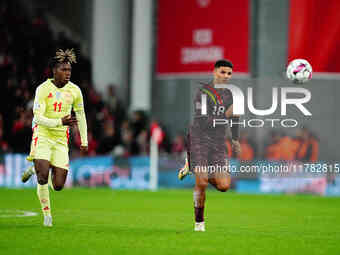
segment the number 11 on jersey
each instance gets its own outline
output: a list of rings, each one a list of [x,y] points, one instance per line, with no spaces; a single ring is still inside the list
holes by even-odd
[[[62,103],[61,101],[58,105],[58,102],[56,102],[52,105],[54,106],[54,111],[57,111],[57,106],[58,108],[58,112],[62,111],[61,110]]]

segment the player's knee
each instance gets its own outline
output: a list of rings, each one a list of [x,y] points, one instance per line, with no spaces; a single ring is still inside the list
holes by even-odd
[[[217,184],[216,188],[221,192],[225,192],[229,190],[230,186],[230,184],[228,183],[219,183],[221,184]]]

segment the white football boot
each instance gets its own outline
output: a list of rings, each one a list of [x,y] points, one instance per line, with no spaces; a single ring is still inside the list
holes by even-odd
[[[52,223],[52,216],[50,215],[45,215],[44,217],[44,221],[43,225],[47,227],[52,227],[53,226]]]
[[[201,232],[205,232],[205,222],[195,222],[195,224],[194,231]]]

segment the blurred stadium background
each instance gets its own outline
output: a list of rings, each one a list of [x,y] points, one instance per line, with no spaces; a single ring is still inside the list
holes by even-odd
[[[313,80],[302,86],[311,91],[312,98],[307,107],[313,115],[305,118],[295,107],[288,107],[286,118],[298,120],[297,128],[284,128],[278,124],[272,129],[268,123],[262,128],[246,128],[241,131],[243,153],[236,163],[255,164],[259,160],[283,160],[316,163],[325,163],[332,166],[337,163],[340,142],[336,135],[339,125],[338,101],[340,64],[338,47],[340,24],[337,15],[340,5],[338,1],[282,1],[221,1],[217,0],[157,1],[108,0],[96,1],[24,1],[1,1],[0,79],[3,86],[1,97],[1,157],[0,186],[11,187],[34,186],[34,181],[24,185],[20,183],[20,173],[27,165],[23,157],[29,152],[31,135],[32,105],[35,88],[51,74],[46,62],[58,48],[76,48],[79,63],[73,66],[72,80],[81,87],[85,98],[89,137],[89,157],[81,158],[78,150],[80,139],[75,128],[72,133],[71,145],[72,171],[67,185],[108,186],[116,188],[146,189],[150,187],[149,174],[150,137],[153,133],[158,135],[158,187],[192,187],[193,177],[181,183],[176,179],[176,170],[184,161],[186,149],[186,134],[191,114],[191,97],[195,82],[209,80],[214,60],[221,58],[229,58],[235,65],[232,83],[242,88],[245,94],[248,86],[254,88],[254,100],[256,107],[264,109],[271,105],[272,87],[287,87],[296,86],[287,81],[284,74],[287,63],[294,58],[304,58],[311,62],[314,69]],[[261,192],[261,177],[257,174],[244,174],[233,179],[233,188],[240,191]],[[336,175],[325,174],[315,183],[315,192],[321,194],[340,194]],[[282,119],[279,109],[270,117]],[[244,119],[257,118],[247,112]],[[266,189],[271,192],[276,190],[274,183],[272,189]],[[230,151],[230,142],[225,142]],[[299,186],[296,191],[306,189]],[[288,191],[283,188],[276,191]]]

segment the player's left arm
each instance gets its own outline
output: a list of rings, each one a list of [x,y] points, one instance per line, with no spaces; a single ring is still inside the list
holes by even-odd
[[[74,112],[75,112],[78,123],[78,127],[81,139],[81,144],[80,148],[82,152],[86,152],[88,149],[88,145],[87,126],[86,117],[85,112],[83,98],[81,90],[78,87],[77,92],[77,96],[75,100],[74,99],[73,108]]]
[[[241,153],[241,147],[239,141],[239,124],[240,116],[238,115],[234,115],[233,112],[233,104],[231,104],[225,113],[226,118],[232,121],[230,122],[233,123],[230,128],[231,129],[232,139],[232,148],[237,158],[238,157],[239,157]]]

